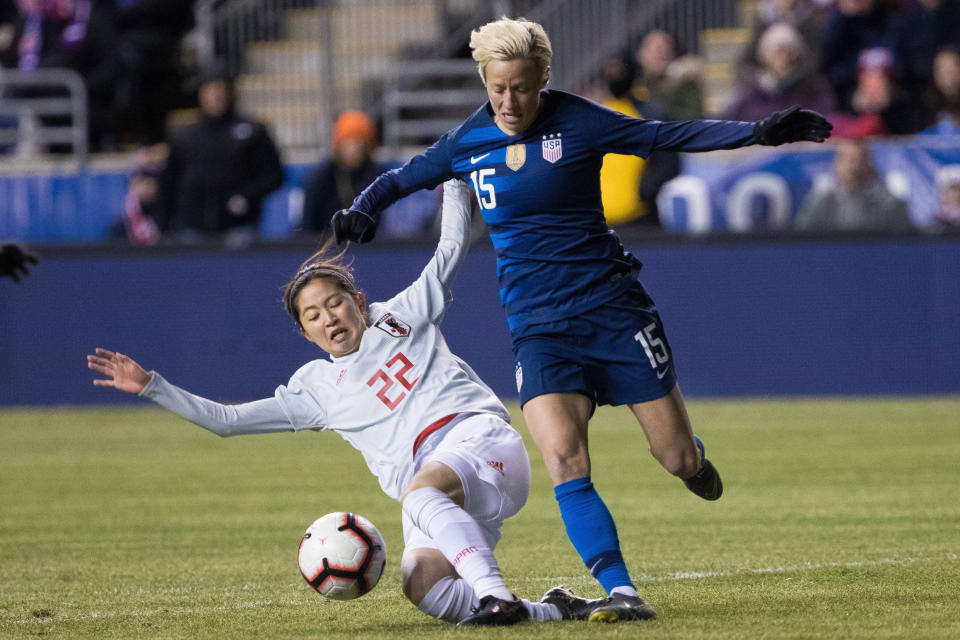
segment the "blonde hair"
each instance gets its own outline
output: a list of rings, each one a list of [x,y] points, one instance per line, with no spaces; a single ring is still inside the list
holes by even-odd
[[[522,18],[512,19],[504,17],[499,20],[483,25],[472,32],[469,45],[474,59],[478,64],[478,70],[481,80],[485,83],[485,67],[492,60],[508,61],[516,59],[531,58],[535,63],[539,76],[545,80],[549,77],[549,71],[552,54],[552,47],[546,32],[540,24]]]
[[[283,299],[284,307],[296,322],[299,328],[303,329],[299,316],[299,309],[297,305],[297,298],[301,290],[312,280],[323,278],[330,278],[344,291],[355,297],[360,293],[355,280],[351,266],[351,262],[345,258],[346,248],[336,252],[331,251],[333,244],[333,238],[328,238],[321,248],[303,262],[297,272],[283,288]]]

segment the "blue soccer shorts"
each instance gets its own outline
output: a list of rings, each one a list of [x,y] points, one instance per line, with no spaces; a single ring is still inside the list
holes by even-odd
[[[513,345],[517,386],[521,403],[542,394],[572,392],[584,394],[600,405],[624,405],[655,400],[668,394],[676,383],[676,373],[671,350],[665,334],[662,322],[653,302],[637,282],[632,288],[610,303],[577,316],[530,327]]]

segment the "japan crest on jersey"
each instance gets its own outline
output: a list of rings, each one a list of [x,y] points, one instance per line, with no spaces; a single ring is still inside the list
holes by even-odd
[[[390,335],[397,338],[404,338],[410,336],[410,325],[398,319],[390,313],[384,313],[376,322],[374,326],[384,331]]]
[[[560,134],[556,134],[555,138],[553,133],[548,136],[543,136],[542,143],[542,155],[545,160],[551,163],[557,162],[562,156],[562,146],[560,136]]]

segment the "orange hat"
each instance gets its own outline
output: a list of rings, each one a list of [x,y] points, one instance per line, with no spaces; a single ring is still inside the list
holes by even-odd
[[[354,110],[350,110],[343,113],[338,119],[335,125],[333,141],[334,147],[338,147],[344,139],[359,137],[366,143],[369,148],[373,148],[375,141],[375,128],[373,122],[367,115],[360,111]]]

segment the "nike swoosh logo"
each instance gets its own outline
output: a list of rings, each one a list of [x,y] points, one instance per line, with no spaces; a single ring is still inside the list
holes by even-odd
[[[663,378],[667,373],[670,369],[669,365],[667,368],[662,371],[662,372],[658,370],[657,373],[658,380],[663,379]]]
[[[490,155],[491,152],[489,152],[479,156],[472,156],[470,159],[470,163],[471,165],[475,164],[486,157]]]

